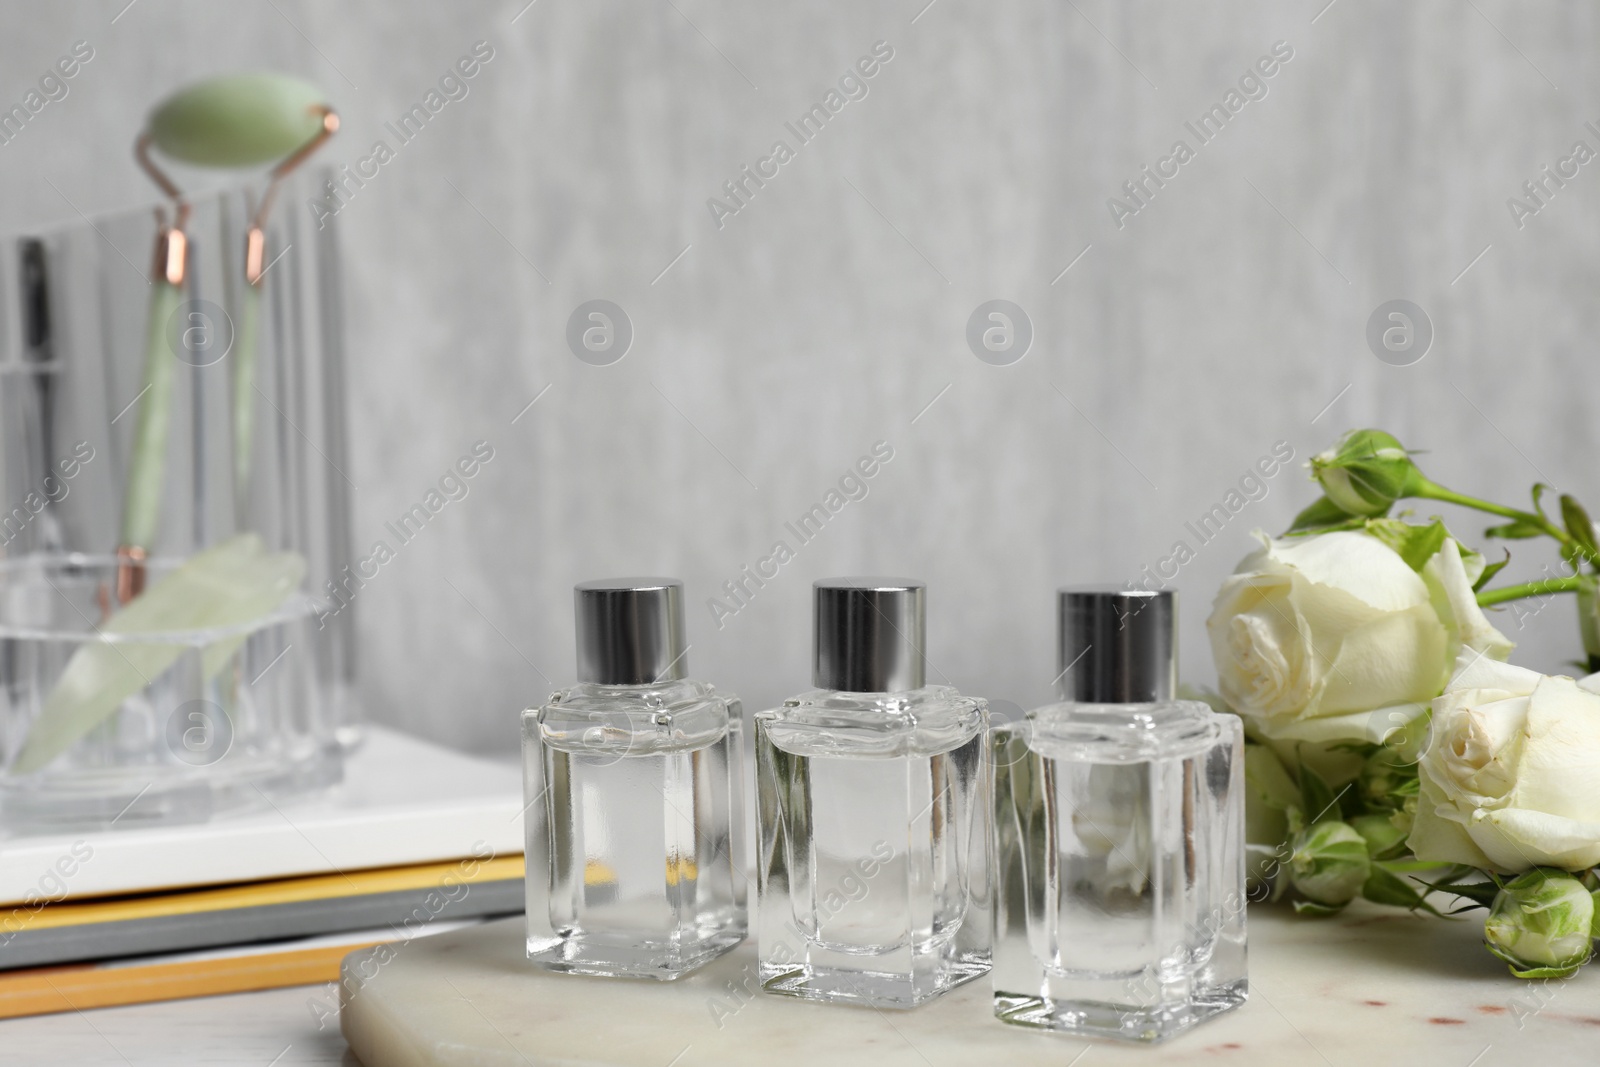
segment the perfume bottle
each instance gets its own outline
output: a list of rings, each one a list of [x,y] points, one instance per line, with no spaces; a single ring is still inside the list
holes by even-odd
[[[993,986],[995,1015],[1006,1023],[1083,1035],[1156,1043],[1243,1003],[1247,996],[1242,731],[1240,721],[1194,701],[1175,701],[1174,597],[1170,592],[1067,588],[1059,593],[1061,682],[1064,699],[993,731],[996,879]]]
[[[581,583],[575,589],[578,684],[553,694],[545,705],[523,712],[527,956],[537,965],[558,972],[673,980],[736,946],[746,935],[746,877],[742,869],[743,793],[741,706],[736,697],[686,677],[683,584],[673,579],[628,578]]]
[[[814,587],[814,684],[817,688],[756,715],[759,850],[757,920],[760,982],[767,993],[893,1008],[912,1008],[990,969],[987,704],[948,687],[924,684],[925,586],[903,579],[846,578],[818,581]]]

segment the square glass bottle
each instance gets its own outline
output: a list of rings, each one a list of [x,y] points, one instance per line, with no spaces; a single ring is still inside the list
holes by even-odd
[[[1244,1002],[1247,994],[1243,803],[1242,724],[1198,702],[1173,700],[1175,657],[1173,594],[1109,589],[1060,591],[1062,686],[1066,701],[1037,709],[1022,720],[993,730],[995,877],[994,1011],[1006,1023],[1079,1035],[1157,1043]]]
[[[682,584],[672,579],[629,578],[581,583],[575,588],[579,682],[523,713],[526,858],[526,924],[528,957],[549,970],[595,975],[673,980],[731,949],[746,937],[746,877],[743,871],[743,760],[741,706],[736,697],[686,677]]]
[[[987,707],[947,686],[927,686],[924,677],[925,586],[901,579],[831,579],[815,583],[814,683],[818,688],[756,715],[758,831],[759,835],[757,927],[760,981],[766,993],[894,1008],[912,1008],[990,969]]]

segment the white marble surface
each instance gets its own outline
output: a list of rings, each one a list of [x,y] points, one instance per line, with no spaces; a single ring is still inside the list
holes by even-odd
[[[736,1005],[727,988],[755,958],[750,942],[690,978],[667,984],[548,975],[528,969],[522,957],[521,919],[508,920],[418,942],[352,994],[350,969],[360,954],[347,959],[341,1027],[365,1067],[538,1067],[579,1064],[609,1067],[706,1067],[760,1063],[940,1067],[999,1062],[1015,1067],[1111,1062],[1173,1063],[1378,1065],[1490,1067],[1503,1064],[1594,1063],[1600,1056],[1600,972],[1586,972],[1569,982],[1533,983],[1515,980],[1478,945],[1479,920],[1441,921],[1360,904],[1333,920],[1307,920],[1273,907],[1251,911],[1251,999],[1244,1008],[1157,1048],[1134,1048],[1026,1032],[1001,1025],[990,1016],[988,983],[980,980],[918,1010],[903,1013],[818,1005],[759,994],[730,1016],[711,1007]]]

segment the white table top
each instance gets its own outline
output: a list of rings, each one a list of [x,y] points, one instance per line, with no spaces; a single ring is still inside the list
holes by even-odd
[[[326,1017],[320,1030],[317,1004],[331,1008],[337,1001],[330,987],[312,986],[0,1021],[0,1066],[13,1067],[178,1067],[183,1064],[210,1067],[359,1067],[339,1031],[337,1017]]]

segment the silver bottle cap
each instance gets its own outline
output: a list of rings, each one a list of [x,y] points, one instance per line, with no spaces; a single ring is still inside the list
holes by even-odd
[[[1087,703],[1140,703],[1172,700],[1176,683],[1175,597],[1173,593],[1104,586],[1059,589],[1059,646],[1060,690],[1065,700]]]
[[[631,577],[581,582],[575,588],[577,674],[580,682],[614,685],[639,685],[686,678],[686,632],[682,582],[672,578]]]
[[[921,688],[925,683],[925,584],[919,581],[896,578],[831,578],[814,582],[814,683],[818,688],[851,692],[902,692]]]

